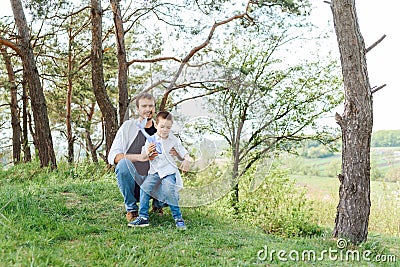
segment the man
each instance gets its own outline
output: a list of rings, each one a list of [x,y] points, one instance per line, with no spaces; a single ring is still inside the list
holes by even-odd
[[[137,201],[139,198],[140,189],[138,185],[141,185],[148,174],[150,166],[149,161],[141,156],[141,152],[146,140],[139,128],[140,122],[146,121],[144,129],[149,135],[153,135],[156,131],[152,118],[155,111],[155,99],[151,94],[145,93],[140,93],[136,99],[136,107],[139,118],[125,121],[121,126],[116,135],[108,155],[108,162],[112,165],[116,165],[115,170],[118,186],[123,196],[126,210],[126,219],[130,222],[134,220],[138,215],[138,210]],[[162,214],[163,203],[153,199],[153,211]],[[154,153],[155,147],[150,145],[148,153]],[[175,152],[171,151],[172,155]]]
[[[143,227],[149,225],[149,216],[148,212],[149,206],[150,194],[157,185],[161,184],[162,191],[162,195],[157,195],[156,197],[167,203],[170,209],[177,228],[181,230],[185,230],[186,226],[178,203],[179,199],[178,190],[184,186],[175,161],[166,151],[170,151],[173,147],[183,161],[180,168],[184,173],[189,170],[191,158],[188,152],[177,137],[170,133],[173,122],[172,114],[166,111],[160,111],[156,117],[156,127],[157,131],[154,136],[149,136],[142,152],[143,158],[150,158],[150,167],[149,174],[141,186],[140,197],[140,202],[139,217],[134,221],[129,223],[128,226],[133,227]],[[156,157],[152,158],[152,154],[143,154],[145,152],[150,151],[149,146],[152,144],[159,144],[159,148]]]

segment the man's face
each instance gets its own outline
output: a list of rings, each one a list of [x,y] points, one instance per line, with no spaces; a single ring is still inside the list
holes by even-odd
[[[166,139],[169,135],[173,123],[172,120],[165,119],[161,118],[159,118],[158,121],[157,126],[156,124],[157,133],[162,139]]]
[[[152,118],[155,111],[155,104],[153,100],[152,99],[142,98],[141,100],[140,98],[138,102],[139,104],[137,108],[140,120],[141,119],[150,119]]]

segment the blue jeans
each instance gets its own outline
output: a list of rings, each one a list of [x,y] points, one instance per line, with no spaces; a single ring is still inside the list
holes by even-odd
[[[138,211],[137,200],[135,197],[135,187],[142,184],[146,177],[147,176],[140,175],[137,171],[132,162],[124,158],[120,160],[116,166],[115,170],[117,182],[121,193],[123,195],[125,207],[127,212]],[[161,208],[165,206],[157,200],[155,198],[152,205],[157,208]]]
[[[181,219],[182,215],[178,203],[179,199],[178,192],[176,185],[176,178],[175,174],[168,175],[161,179],[157,173],[153,174],[149,174],[145,179],[141,186],[140,197],[140,204],[139,215],[140,217],[149,218],[149,202],[150,196],[162,202],[167,203],[170,208],[172,215],[174,219]],[[161,182],[161,186],[158,190],[154,190],[155,186]]]

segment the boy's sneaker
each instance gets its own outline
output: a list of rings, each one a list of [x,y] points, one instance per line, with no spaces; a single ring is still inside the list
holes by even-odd
[[[144,227],[149,226],[149,220],[147,218],[141,217],[139,217],[137,218],[133,221],[129,223],[128,224],[129,227]]]
[[[177,219],[175,220],[176,224],[176,227],[180,230],[186,230],[186,226],[183,219],[179,218],[181,219]]]

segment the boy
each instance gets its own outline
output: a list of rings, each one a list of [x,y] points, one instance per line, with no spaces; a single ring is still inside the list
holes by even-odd
[[[156,199],[168,204],[178,229],[186,229],[178,203],[179,198],[177,190],[182,188],[182,180],[174,160],[170,154],[164,151],[169,151],[173,148],[183,160],[180,168],[185,172],[189,170],[189,162],[191,159],[187,151],[182,145],[179,139],[170,133],[173,122],[172,115],[166,111],[160,111],[156,117],[156,127],[157,131],[155,135],[148,137],[142,153],[143,157],[150,159],[150,167],[148,175],[141,186],[140,197],[139,217],[135,220],[128,224],[128,226],[135,227],[144,227],[149,225],[149,214],[148,214],[150,194]],[[161,192],[159,195],[151,191],[161,182]],[[153,141],[150,145],[149,139]]]

